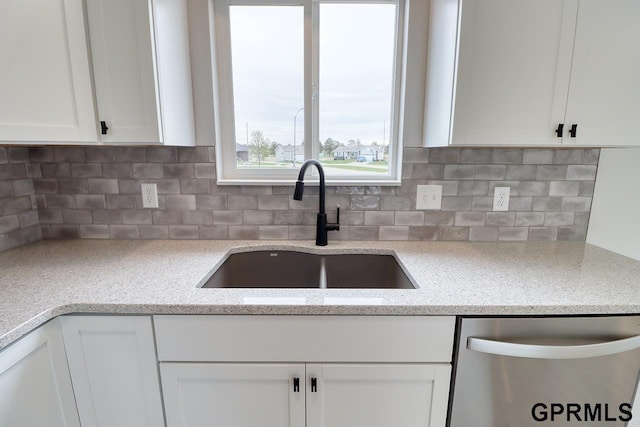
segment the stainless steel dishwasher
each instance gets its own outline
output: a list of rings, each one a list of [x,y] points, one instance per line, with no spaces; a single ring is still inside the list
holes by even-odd
[[[450,427],[605,426],[640,426],[640,400],[634,405],[640,367],[640,316],[619,316],[615,317],[527,318],[463,318],[460,325],[453,393],[449,423]]]

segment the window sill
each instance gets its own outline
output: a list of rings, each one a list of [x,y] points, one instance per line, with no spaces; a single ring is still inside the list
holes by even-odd
[[[265,186],[295,186],[295,179],[217,179],[217,185],[232,185]],[[326,179],[326,186],[401,186],[401,180],[374,180],[336,180]],[[308,182],[305,178],[305,184],[317,184],[317,180],[310,179]]]

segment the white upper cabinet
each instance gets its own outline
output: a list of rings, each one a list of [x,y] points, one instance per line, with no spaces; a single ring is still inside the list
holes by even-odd
[[[82,4],[82,0],[2,0],[0,4],[0,142],[8,143],[71,142],[95,142],[97,137],[93,99]]]
[[[52,0],[7,0],[0,3],[0,143],[57,144],[75,143],[195,145],[195,131],[186,0]]]
[[[149,9],[149,2],[145,0],[87,0],[87,13],[98,114],[98,118],[109,128],[101,136],[102,141],[123,141],[138,142],[161,141],[161,134],[157,95],[157,81],[152,48],[153,38]]]
[[[569,93],[565,123],[567,127],[577,123],[575,144],[593,146],[606,145],[619,146],[640,145],[640,2],[636,0],[581,0],[579,9]]]
[[[431,5],[429,49],[424,137],[424,146],[468,145],[577,146],[640,145],[640,124],[636,119],[640,114],[640,84],[637,77],[640,73],[640,2],[632,0],[432,0]]]
[[[87,13],[100,136],[102,143],[158,143],[172,145],[195,145],[195,135],[186,0],[87,0]]]

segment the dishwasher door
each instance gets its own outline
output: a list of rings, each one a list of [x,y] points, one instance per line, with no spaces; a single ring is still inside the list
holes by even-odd
[[[640,317],[630,316],[613,317],[549,318],[462,318],[458,346],[457,360],[449,427],[463,427],[629,426],[640,426],[640,412],[634,403],[640,368]]]

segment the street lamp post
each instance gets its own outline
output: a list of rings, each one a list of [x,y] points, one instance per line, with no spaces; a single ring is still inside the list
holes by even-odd
[[[303,106],[295,113],[294,117],[293,130],[294,128],[293,135],[293,151],[292,155],[293,159],[293,166],[295,169],[296,165],[296,130],[297,116],[300,112],[304,110]]]

